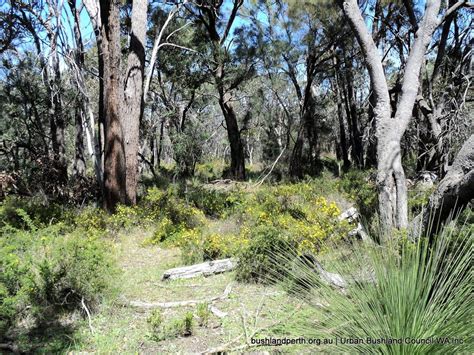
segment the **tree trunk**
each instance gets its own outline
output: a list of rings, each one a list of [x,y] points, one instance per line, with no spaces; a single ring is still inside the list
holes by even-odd
[[[80,12],[74,0],[68,0],[69,7],[74,18],[73,27],[74,38],[76,43],[76,47],[74,51],[74,61],[75,67],[71,70],[74,74],[74,80],[80,94],[77,99],[77,108],[75,120],[76,130],[76,161],[74,167],[75,174],[83,175],[85,173],[81,171],[83,165],[85,170],[84,152],[84,137],[85,135],[87,146],[87,150],[93,164],[97,181],[100,187],[102,180],[102,170],[100,162],[100,153],[97,142],[97,136],[95,133],[95,121],[91,106],[89,97],[85,83],[84,73],[85,67],[85,53],[80,25]]]
[[[468,204],[474,197],[474,133],[463,145],[456,157],[452,165],[449,167],[446,175],[438,186],[435,192],[431,195],[428,207],[423,214],[423,229],[431,234],[437,233],[438,229],[450,216],[454,216]]]
[[[132,11],[132,18],[130,46],[128,58],[127,69],[125,75],[123,104],[121,114],[121,121],[124,133],[125,147],[126,175],[126,187],[127,203],[135,205],[136,201],[138,177],[139,126],[143,113],[143,85],[145,58],[145,47],[147,16],[147,0],[133,0]]]
[[[343,161],[343,166],[347,169],[350,165],[347,146],[347,142],[345,129],[344,118],[344,114],[342,100],[342,94],[339,85],[339,78],[336,69],[335,73],[334,86],[334,91],[336,98],[337,108],[337,112],[339,125],[340,149],[341,157]],[[334,57],[334,63],[336,67],[337,61]]]
[[[119,13],[120,1],[116,0],[102,0],[100,3],[100,11],[102,24],[101,31],[101,37],[102,41],[100,50],[102,55],[104,66],[104,73],[103,80],[104,88],[103,107],[99,109],[103,112],[104,118],[105,145],[104,166],[104,206],[108,211],[113,212],[117,204],[126,202],[126,176],[125,153],[122,128],[120,120],[120,101],[122,97],[120,93],[120,60],[121,56],[120,39],[120,30]]]
[[[65,183],[67,180],[67,165],[65,153],[65,121],[61,98],[61,75],[59,65],[59,61],[57,49],[57,44],[59,28],[56,28],[54,32],[49,21],[46,24],[47,35],[50,43],[50,48],[51,66],[47,68],[49,82],[48,84],[49,88],[48,93],[50,97],[49,113],[50,125],[53,153],[54,165],[58,172],[57,178],[58,182]],[[53,18],[54,15],[54,10],[50,8],[50,13]]]
[[[379,194],[379,209],[383,236],[388,237],[393,227],[400,229],[408,228],[407,201],[407,193],[405,177],[401,161],[400,141],[412,117],[412,113],[420,82],[420,71],[427,46],[438,23],[437,16],[440,5],[440,0],[434,0],[427,3],[424,17],[415,35],[415,41],[405,67],[401,96],[394,119],[391,118],[390,98],[381,59],[372,37],[367,28],[356,0],[340,1],[344,12],[348,19],[362,50],[368,68],[375,99],[374,115],[377,125],[377,158],[378,162],[377,183]]]
[[[304,125],[301,124],[300,126],[290,159],[289,166],[289,174],[292,178],[296,178],[300,179],[303,178],[303,162],[302,162],[304,142]],[[303,121],[303,117],[299,120]]]
[[[225,119],[228,137],[230,145],[231,164],[228,178],[230,177],[236,180],[245,180],[246,177],[245,172],[245,162],[244,147],[238,126],[236,114],[230,101],[231,95],[220,90],[219,104],[223,113]]]
[[[75,151],[74,170],[74,174],[76,177],[80,177],[84,176],[85,172],[84,146],[83,140],[84,138],[83,127],[82,106],[80,102],[77,105],[75,112],[75,131],[76,135],[75,140]]]
[[[95,123],[93,111],[88,97],[84,91],[84,110],[89,118],[89,123],[86,127],[86,136],[88,143],[89,154],[91,155],[95,169],[97,182],[99,186],[103,186],[103,142],[102,135],[104,118],[103,109],[104,92],[103,77],[104,76],[102,47],[101,30],[100,4],[93,0],[83,0],[83,3],[91,20],[96,38],[98,51],[97,52],[99,80],[99,105],[97,132],[95,130]],[[71,9],[74,5],[75,23],[79,30],[80,14],[78,10],[75,6],[74,0],[69,0]],[[82,48],[82,37],[79,31],[80,41]],[[81,81],[84,85],[84,80]]]
[[[352,148],[351,153],[353,161],[358,168],[361,168],[363,164],[363,152],[361,132],[360,131],[355,92],[353,84],[354,82],[354,78],[352,68],[352,63],[348,60],[347,56],[348,54],[344,53],[345,69],[346,76],[347,100],[347,117],[350,122],[350,135],[352,144]]]

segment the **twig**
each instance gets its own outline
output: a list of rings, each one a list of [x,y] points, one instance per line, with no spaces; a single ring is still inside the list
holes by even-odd
[[[209,305],[209,311],[215,315],[215,316],[219,318],[223,318],[227,316],[228,313],[226,312],[220,311],[219,309],[212,305]]]
[[[269,172],[258,182],[253,186],[257,187],[260,186],[272,172],[277,163],[283,154],[286,149],[286,147],[284,147],[277,158],[273,163]]]
[[[92,334],[94,334],[94,330],[95,331],[92,325],[91,315],[89,310],[85,303],[84,299],[82,296],[81,303],[81,304],[87,315],[88,320],[89,328]]]

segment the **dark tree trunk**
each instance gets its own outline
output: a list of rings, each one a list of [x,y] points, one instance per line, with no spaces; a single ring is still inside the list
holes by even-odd
[[[299,128],[298,132],[294,147],[293,148],[289,164],[289,175],[293,178],[299,179],[303,178],[303,160],[302,162],[303,157],[304,137],[304,127],[303,125]]]
[[[347,116],[350,123],[350,134],[352,145],[351,156],[352,154],[352,159],[357,167],[361,168],[363,164],[363,153],[362,138],[360,130],[359,120],[357,110],[356,96],[353,84],[354,84],[354,77],[352,69],[352,64],[348,58],[349,53],[344,52],[345,70],[345,77],[347,92]]]
[[[339,86],[339,79],[337,73],[337,69],[335,73],[334,86],[334,91],[336,99],[337,106],[337,110],[339,126],[339,135],[340,139],[338,147],[340,152],[340,159],[342,159],[344,168],[347,169],[350,165],[349,157],[348,152],[347,146],[346,133],[344,121],[344,113],[342,99],[342,93]],[[337,61],[335,57],[334,62],[337,66]]]
[[[117,204],[126,202],[126,176],[125,153],[122,127],[120,120],[120,101],[122,97],[120,93],[120,60],[121,56],[120,39],[120,30],[119,13],[120,1],[116,0],[101,0],[100,7],[102,26],[102,31],[101,35],[102,41],[100,49],[103,57],[104,71],[103,81],[104,87],[103,107],[99,109],[103,112],[104,120],[105,144],[104,167],[104,206],[108,211],[113,212]]]
[[[228,137],[230,145],[231,163],[229,174],[230,177],[236,180],[245,180],[246,176],[245,171],[245,162],[244,147],[239,129],[235,112],[230,102],[230,94],[221,91],[219,103],[225,119]]]
[[[156,165],[159,169],[160,165],[161,157],[163,149],[164,130],[165,124],[165,119],[163,118],[161,119],[160,128],[160,134],[158,142],[158,146],[156,160]]]

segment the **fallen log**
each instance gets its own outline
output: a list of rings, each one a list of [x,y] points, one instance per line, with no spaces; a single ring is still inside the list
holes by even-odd
[[[166,280],[183,279],[195,277],[200,276],[205,276],[205,277],[233,270],[237,264],[235,259],[228,258],[230,259],[224,259],[205,262],[204,263],[170,269],[165,271],[163,275],[162,280]]]
[[[130,301],[129,305],[133,307],[150,309],[151,308],[172,308],[179,307],[194,306],[198,304],[207,303],[211,303],[222,300],[228,298],[232,288],[232,283],[229,283],[225,289],[222,295],[221,295],[206,299],[192,300],[179,301],[169,302],[152,302],[134,301]]]

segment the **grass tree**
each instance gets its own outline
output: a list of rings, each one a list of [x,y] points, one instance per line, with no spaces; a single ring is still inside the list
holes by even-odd
[[[472,316],[472,227],[458,222],[463,226],[443,228],[436,240],[431,242],[425,237],[414,243],[403,238],[390,240],[386,245],[365,244],[349,246],[345,256],[325,260],[324,267],[331,271],[324,271],[317,261],[313,264],[307,259],[303,259],[297,251],[281,253],[276,257],[273,280],[277,279],[282,286],[308,305],[291,325],[292,334],[303,335],[307,338],[338,339],[329,345],[328,352],[399,354],[460,353],[472,351],[469,340],[472,330],[468,325]],[[341,275],[345,281],[343,289],[325,280],[322,271],[327,275]],[[280,268],[282,264],[291,266],[282,281]]]

